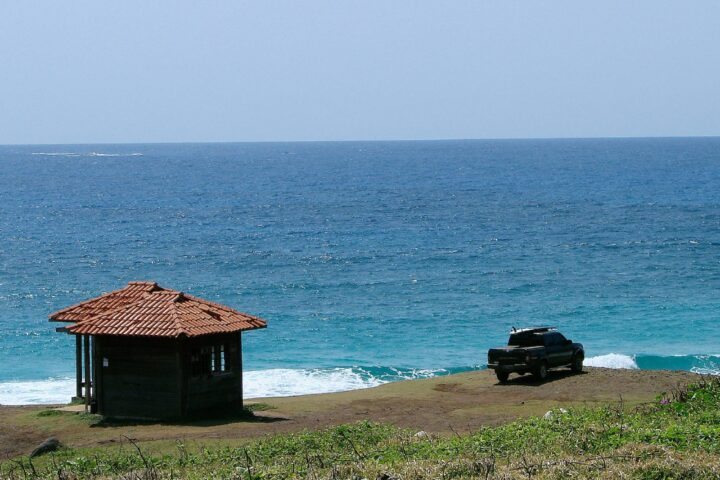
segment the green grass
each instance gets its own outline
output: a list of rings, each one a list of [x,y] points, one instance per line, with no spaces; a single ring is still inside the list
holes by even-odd
[[[720,380],[712,379],[662,396],[653,403],[629,409],[621,403],[589,409],[556,410],[549,419],[540,417],[521,420],[503,426],[482,428],[471,434],[442,437],[424,435],[383,424],[362,422],[321,430],[275,436],[250,442],[243,446],[217,446],[187,445],[178,441],[172,453],[156,453],[129,440],[114,450],[91,449],[79,450],[65,449],[34,460],[18,459],[0,464],[0,478],[124,478],[149,479],[172,478],[233,478],[250,480],[295,478],[324,479],[354,478],[358,479],[513,478],[578,478],[697,479],[720,478]],[[257,410],[272,408],[259,403]]]
[[[250,412],[263,411],[273,410],[278,408],[270,404],[260,402],[256,402],[254,403],[246,404],[245,409]]]
[[[46,417],[59,416],[63,415],[64,412],[54,409],[50,409],[46,410],[43,410],[39,412],[35,413],[37,417]]]

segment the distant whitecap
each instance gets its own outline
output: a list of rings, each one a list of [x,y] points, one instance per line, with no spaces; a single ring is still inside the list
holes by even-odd
[[[143,154],[139,152],[123,153],[113,153],[91,152],[82,153],[80,152],[32,152],[32,155],[43,156],[75,157],[124,157],[143,156]]]

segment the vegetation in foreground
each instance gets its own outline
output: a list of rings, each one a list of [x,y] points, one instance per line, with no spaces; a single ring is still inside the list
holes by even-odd
[[[16,459],[0,463],[0,478],[19,479],[31,478],[58,479],[94,478],[155,479],[187,478],[191,479],[224,478],[253,480],[268,479],[423,479],[606,478],[661,479],[720,479],[720,379],[711,379],[661,396],[656,402],[629,409],[620,402],[603,408],[558,410],[544,417],[525,419],[504,426],[483,428],[471,434],[440,437],[375,423],[363,422],[317,431],[280,435],[234,447],[191,448],[178,442],[172,453],[154,453],[128,439],[122,447],[113,450],[91,449],[79,450],[65,449],[34,459]]]

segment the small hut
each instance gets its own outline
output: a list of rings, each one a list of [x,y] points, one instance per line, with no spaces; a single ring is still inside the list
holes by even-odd
[[[131,282],[125,287],[53,313],[50,321],[73,323],[57,330],[76,336],[76,397],[84,401],[86,409],[108,417],[142,419],[182,418],[193,414],[222,408],[242,406],[242,332],[266,327],[265,320],[181,292],[164,288],[153,282]]]

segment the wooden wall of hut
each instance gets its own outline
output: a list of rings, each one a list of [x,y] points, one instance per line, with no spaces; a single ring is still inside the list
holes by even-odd
[[[183,406],[185,414],[192,414],[219,408],[232,407],[242,407],[242,347],[240,333],[206,336],[186,339],[182,345],[184,363],[183,370],[189,373],[184,376],[185,382],[183,386],[186,404]]]
[[[179,386],[179,367],[177,359],[177,340],[171,339],[112,336],[99,336],[95,338],[96,380],[96,397],[98,405],[98,413],[113,418],[156,419],[181,416],[181,392]]]
[[[174,339],[120,336],[99,336],[95,337],[96,393],[98,413],[111,418],[158,419],[177,418],[225,407],[242,407],[242,361],[241,338],[239,333],[202,336],[190,339],[184,338]]]

